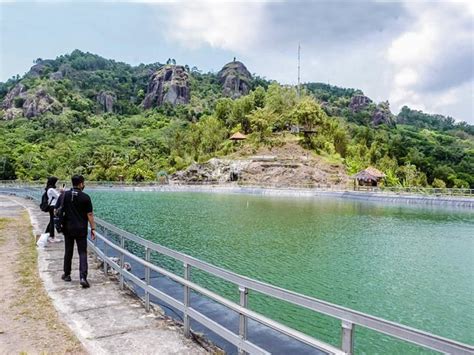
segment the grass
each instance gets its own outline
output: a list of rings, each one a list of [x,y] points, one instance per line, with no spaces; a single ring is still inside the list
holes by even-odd
[[[20,217],[14,218],[0,218],[0,231],[1,241],[4,242],[5,238],[4,234],[14,230],[17,237],[19,254],[17,260],[16,271],[21,292],[18,292],[18,298],[13,304],[16,314],[16,319],[26,319],[44,322],[46,327],[44,330],[45,334],[53,332],[61,338],[62,343],[58,347],[59,353],[81,353],[82,349],[81,344],[69,329],[60,321],[57,313],[52,304],[51,300],[43,287],[43,285],[38,273],[37,260],[38,255],[35,243],[35,239],[32,234],[31,226],[28,213],[24,212]]]
[[[6,225],[8,224],[11,219],[2,217],[0,217],[0,231],[2,231],[4,230]],[[6,236],[2,233],[0,233],[0,246],[4,244],[6,240]]]

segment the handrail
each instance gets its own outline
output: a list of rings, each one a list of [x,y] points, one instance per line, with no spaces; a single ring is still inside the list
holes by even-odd
[[[180,252],[175,251],[125,231],[109,223],[97,218],[97,222],[100,226],[154,251],[172,258],[242,287],[257,291],[262,294],[276,298],[332,317],[371,329],[430,349],[448,353],[464,354],[474,354],[474,346],[465,344],[413,328],[347,308],[281,288],[276,286],[246,277],[210,264]],[[174,279],[184,285],[184,279]],[[193,284],[186,285],[195,289]],[[124,253],[125,250],[118,250]],[[126,255],[130,256],[128,251]]]
[[[102,240],[104,245],[114,249],[121,254],[121,265],[124,255],[143,265],[146,270],[152,270],[168,277],[184,286],[185,290],[192,289],[218,302],[239,313],[243,321],[239,330],[239,337],[200,313],[189,305],[174,299],[153,287],[148,282],[144,282],[113,261],[90,240],[89,243],[96,253],[103,258],[105,269],[109,266],[117,270],[122,277],[126,277],[149,293],[183,311],[185,315],[190,317],[208,327],[238,347],[240,352],[265,353],[262,349],[246,340],[246,317],[251,318],[269,327],[314,347],[332,354],[344,353],[353,354],[354,324],[430,349],[451,354],[474,354],[474,346],[466,344],[403,325],[291,291],[263,282],[246,277],[210,264],[193,257],[155,243],[123,230],[97,217],[96,222],[107,233],[112,232],[118,235],[122,241],[120,246],[109,240],[105,234],[97,233],[98,238]],[[246,296],[249,290],[254,290],[262,294],[294,304],[341,320],[342,324],[342,351],[334,347],[274,321],[246,308]],[[143,259],[124,248],[124,239],[130,240],[144,247],[148,256],[150,250],[183,262],[185,270],[192,266],[237,285],[241,295],[241,303],[237,304],[223,297],[192,282],[189,277],[190,273],[186,273],[184,278],[155,265],[148,260]],[[24,194],[34,199],[39,198],[26,189]]]
[[[156,181],[133,182],[129,181],[120,182],[116,181],[88,181],[87,185],[93,187],[158,187],[191,186],[226,187],[264,188],[279,189],[304,189],[318,191],[349,192],[372,193],[389,194],[387,193],[400,194],[419,194],[423,195],[463,197],[474,198],[474,189],[466,188],[444,188],[422,187],[380,186],[376,187],[366,186],[348,186],[324,184],[312,183],[290,184],[279,184],[263,182],[254,182],[254,183],[242,181],[234,182],[208,182],[204,181],[180,183],[180,182],[163,183]],[[28,186],[33,187],[40,187],[44,185],[43,183],[11,180],[0,180],[0,186],[4,185],[9,187],[15,185],[22,187]]]

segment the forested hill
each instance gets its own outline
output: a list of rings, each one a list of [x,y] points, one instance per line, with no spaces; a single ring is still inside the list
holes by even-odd
[[[304,83],[299,96],[295,87],[281,85],[251,74],[242,62],[234,60],[225,64],[219,73],[203,73],[195,67],[179,65],[171,58],[167,62],[133,66],[76,50],[70,54],[60,56],[53,60],[37,59],[29,72],[22,77],[17,76],[0,85],[0,179],[38,180],[52,174],[64,178],[74,173],[81,173],[91,180],[117,180],[120,174],[128,180],[155,180],[159,175],[170,174],[185,168],[194,162],[203,162],[217,156],[238,155],[239,150],[256,150],[260,147],[281,146],[294,141],[330,162],[343,163],[349,175],[372,164],[387,175],[386,184],[407,186],[474,187],[474,127],[463,122],[457,123],[450,117],[428,114],[405,107],[396,116],[392,113],[388,102],[376,103],[358,90],[341,88],[319,83]],[[237,145],[227,139],[238,130],[248,136],[248,140]],[[315,134],[294,134],[295,127]]]

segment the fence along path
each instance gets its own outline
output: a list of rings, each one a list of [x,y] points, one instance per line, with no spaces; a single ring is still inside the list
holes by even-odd
[[[255,321],[323,352],[330,354],[354,354],[354,330],[356,326],[364,327],[425,348],[449,354],[474,354],[474,346],[456,341],[340,306],[321,300],[300,294],[237,274],[160,245],[123,230],[103,220],[95,218],[99,229],[96,240],[88,242],[93,251],[104,261],[104,272],[111,268],[119,274],[121,288],[126,279],[145,291],[145,308],[150,309],[150,294],[183,313],[185,336],[191,336],[190,319],[193,319],[234,345],[239,349],[239,354],[269,354],[269,352],[247,340],[249,318]],[[341,324],[341,340],[339,348],[330,345],[248,309],[248,290],[254,290],[264,295],[288,302],[340,320]],[[239,314],[239,332],[236,334],[193,308],[189,298],[192,290],[232,310]],[[236,285],[239,293],[239,303],[233,302],[191,281],[191,268],[197,268],[209,274]],[[152,286],[150,280],[150,271],[161,274],[183,286],[184,297],[181,301]],[[152,251],[183,263],[184,267],[184,275],[178,275],[152,263],[150,256]],[[125,257],[145,267],[145,281],[123,268]],[[11,189],[10,192],[17,195],[38,200],[39,194],[31,189]],[[131,241],[143,247],[145,258],[140,257],[125,248],[125,241]],[[119,255],[119,262],[111,258],[111,250]],[[118,240],[114,242],[108,234],[118,236]],[[0,192],[8,192],[9,189],[3,188]],[[98,241],[102,241],[102,249],[99,245]]]

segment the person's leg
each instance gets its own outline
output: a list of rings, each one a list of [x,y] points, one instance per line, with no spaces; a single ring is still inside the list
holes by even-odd
[[[64,275],[69,276],[70,276],[71,272],[71,265],[73,256],[74,244],[74,237],[66,234],[64,235],[65,243],[64,268],[63,269]]]
[[[45,233],[50,233],[50,229],[52,221],[51,220],[51,214],[48,206],[48,211],[50,214],[50,219],[45,231]]]
[[[54,219],[54,208],[55,207],[51,206],[49,208],[50,221],[48,225],[49,229],[48,233],[49,232],[50,233],[49,237],[54,239],[55,234]]]
[[[87,238],[86,236],[82,236],[80,237],[76,237],[76,242],[79,255],[79,259],[80,263],[79,267],[80,277],[82,279],[87,279],[88,271],[87,250]]]

